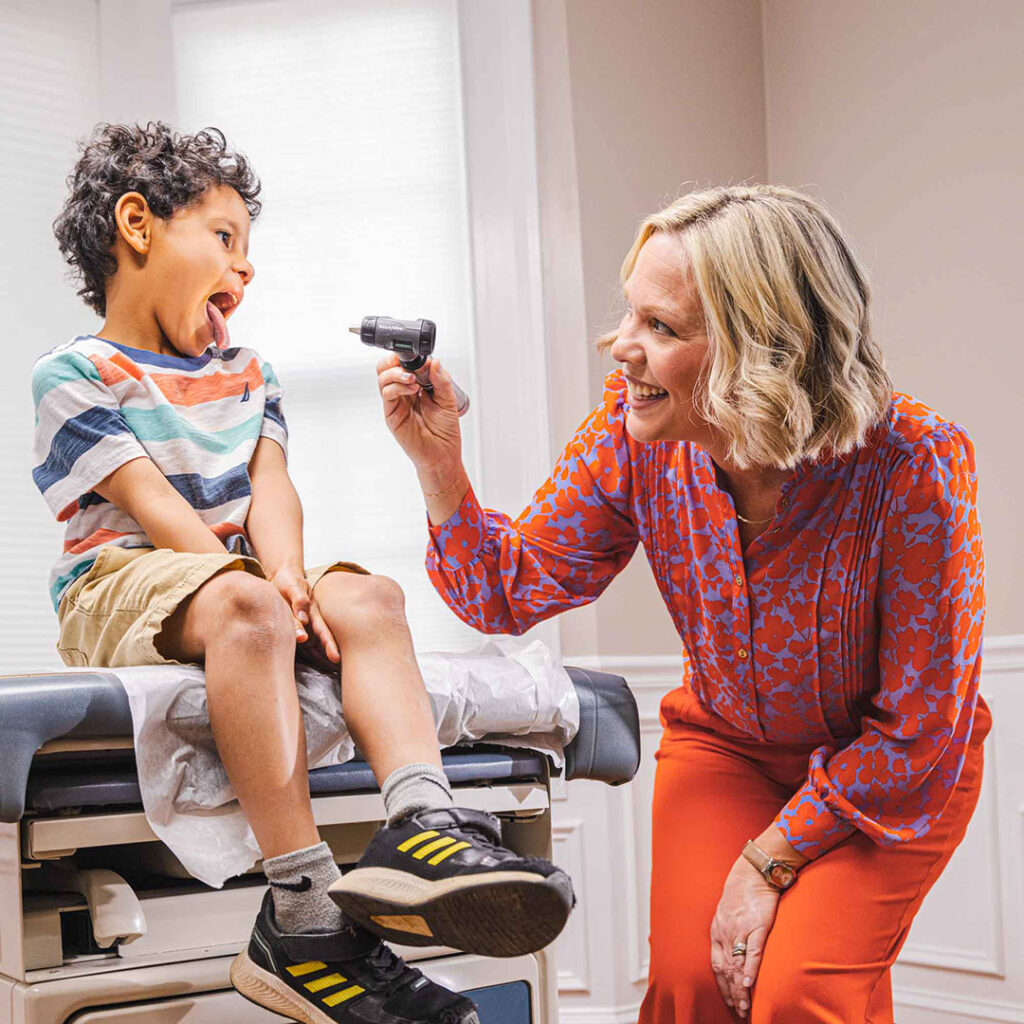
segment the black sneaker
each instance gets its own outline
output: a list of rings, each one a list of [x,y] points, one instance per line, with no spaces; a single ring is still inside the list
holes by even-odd
[[[408,966],[378,939],[356,926],[328,934],[281,934],[273,917],[271,892],[267,892],[248,945],[232,962],[230,974],[233,987],[249,1001],[304,1024],[480,1024],[472,1001],[431,982],[418,970]]]
[[[438,944],[491,957],[515,956],[539,950],[552,942],[561,931],[575,902],[569,876],[544,859],[519,856],[502,846],[499,820],[488,814],[460,807],[418,813],[378,831],[356,867],[331,886],[328,893],[352,919],[385,939],[413,946]]]

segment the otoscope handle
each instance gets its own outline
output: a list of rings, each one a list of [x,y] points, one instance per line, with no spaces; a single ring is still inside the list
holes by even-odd
[[[358,335],[364,344],[394,352],[399,356],[400,363],[405,371],[413,373],[421,388],[430,395],[434,389],[425,363],[435,348],[436,324],[428,319],[404,320],[381,316],[368,316],[361,319],[361,324],[349,328],[350,332]],[[464,391],[452,380],[458,415],[462,416],[468,411],[470,400]]]
[[[469,397],[453,379],[451,382],[457,405],[457,413],[460,418],[468,411],[470,403]],[[429,394],[434,393],[434,386],[429,377],[429,371],[426,366],[422,367],[412,372],[423,390]]]

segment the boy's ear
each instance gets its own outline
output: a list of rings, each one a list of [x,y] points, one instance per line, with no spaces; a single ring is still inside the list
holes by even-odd
[[[129,192],[119,198],[115,207],[115,219],[119,234],[134,251],[143,255],[148,252],[152,236],[153,214],[144,196],[137,192]]]

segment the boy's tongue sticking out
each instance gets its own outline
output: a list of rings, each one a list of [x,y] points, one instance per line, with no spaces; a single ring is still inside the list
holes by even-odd
[[[226,320],[220,309],[212,299],[207,301],[206,308],[214,343],[218,349],[224,350],[229,346],[230,338]]]

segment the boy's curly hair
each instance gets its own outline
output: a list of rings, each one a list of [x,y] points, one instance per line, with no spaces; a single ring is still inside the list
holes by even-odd
[[[254,220],[260,211],[260,183],[244,155],[228,149],[223,132],[211,127],[192,135],[178,133],[159,120],[145,124],[99,124],[81,148],[82,154],[66,181],[70,192],[53,226],[61,253],[83,283],[77,294],[102,317],[106,311],[105,282],[118,268],[112,249],[117,235],[114,206],[123,194],[134,191],[143,194],[155,216],[169,220],[175,212],[198,201],[208,187],[226,185],[236,189]]]

